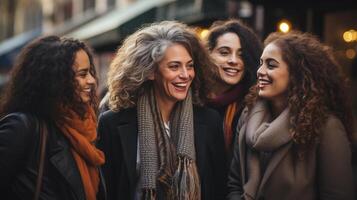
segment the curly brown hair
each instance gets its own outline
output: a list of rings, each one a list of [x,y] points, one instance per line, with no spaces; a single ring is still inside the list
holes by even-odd
[[[18,112],[31,113],[43,118],[56,121],[61,120],[66,114],[63,108],[68,108],[76,112],[79,116],[84,117],[86,113],[86,106],[82,101],[80,97],[77,93],[78,83],[75,79],[75,74],[73,67],[77,51],[84,50],[87,54],[90,61],[90,73],[97,81],[96,73],[90,48],[84,43],[78,40],[63,38],[56,36],[46,36],[36,39],[22,49],[17,59],[14,67],[12,71],[10,80],[1,97],[0,111],[0,115],[3,116],[12,112]],[[96,110],[98,102],[96,91],[92,89],[90,105]]]
[[[209,30],[209,33],[206,39],[206,46],[211,53],[216,46],[218,38],[223,35],[227,33],[232,33],[236,34],[239,38],[241,44],[242,50],[242,59],[245,67],[245,71],[243,79],[239,83],[243,85],[244,89],[244,94],[246,94],[251,86],[256,83],[256,72],[259,65],[259,59],[263,49],[263,46],[261,41],[252,29],[241,21],[234,19],[230,19],[225,21],[217,21],[213,23]],[[216,76],[219,76],[218,71]]]
[[[277,33],[273,33],[268,36],[264,42],[265,46],[272,43],[278,47],[282,53],[283,60],[287,63],[289,72],[288,101],[288,105],[290,112],[290,130],[293,140],[301,155],[309,149],[313,145],[319,142],[319,135],[322,127],[326,122],[328,115],[332,114],[339,118],[345,127],[348,136],[351,140],[353,130],[352,115],[350,103],[350,98],[347,94],[347,83],[339,71],[340,66],[335,59],[331,48],[323,44],[314,36],[308,33],[295,32],[291,32],[286,34]],[[257,86],[253,86],[246,98],[248,109],[251,108],[258,99]]]

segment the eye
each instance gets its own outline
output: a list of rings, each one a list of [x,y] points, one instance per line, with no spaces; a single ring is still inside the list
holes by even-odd
[[[77,76],[82,77],[80,78],[85,78],[88,73],[84,71],[82,71],[78,73]]]
[[[220,55],[225,56],[229,55],[231,53],[227,50],[220,50],[219,53]]]
[[[179,64],[171,64],[167,67],[169,67],[169,69],[173,70],[177,70],[179,68]]]
[[[194,68],[194,64],[193,63],[189,63],[187,66],[187,68]]]
[[[277,66],[276,65],[273,61],[268,61],[267,64],[267,68],[269,69],[273,69]]]
[[[238,57],[242,57],[243,54],[242,51],[238,51],[237,54]]]

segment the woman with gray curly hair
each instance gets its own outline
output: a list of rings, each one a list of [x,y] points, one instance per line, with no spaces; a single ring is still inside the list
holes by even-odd
[[[107,159],[103,168],[106,180],[109,199],[183,199],[188,200],[211,199],[224,199],[226,175],[223,132],[219,114],[213,110],[203,107],[209,84],[214,72],[201,70],[203,67],[214,69],[213,65],[206,51],[195,34],[184,24],[171,21],[157,22],[141,29],[128,37],[124,42],[110,66],[108,77],[108,103],[110,110],[100,115],[98,131],[100,135],[99,147],[104,151]]]

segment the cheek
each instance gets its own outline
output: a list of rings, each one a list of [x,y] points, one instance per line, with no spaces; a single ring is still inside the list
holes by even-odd
[[[190,76],[190,78],[191,76],[193,80],[195,76],[195,71],[193,70],[189,72]]]
[[[218,54],[215,53],[210,55],[212,56],[214,62],[217,64],[221,64],[225,62],[226,61],[225,57],[222,56]]]

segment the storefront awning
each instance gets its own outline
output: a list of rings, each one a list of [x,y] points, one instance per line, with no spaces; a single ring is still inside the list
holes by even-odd
[[[104,15],[84,25],[65,35],[67,37],[71,37],[76,38],[82,40],[87,40],[91,38],[102,34],[108,32],[117,28],[123,24],[137,17],[153,8],[162,6],[175,1],[176,0],[139,0],[125,7],[115,9]]]
[[[42,32],[40,28],[27,32],[23,33],[19,35],[15,36],[0,43],[0,67],[3,68],[10,68],[15,58],[21,49],[23,47],[30,41],[37,37],[41,35]]]

